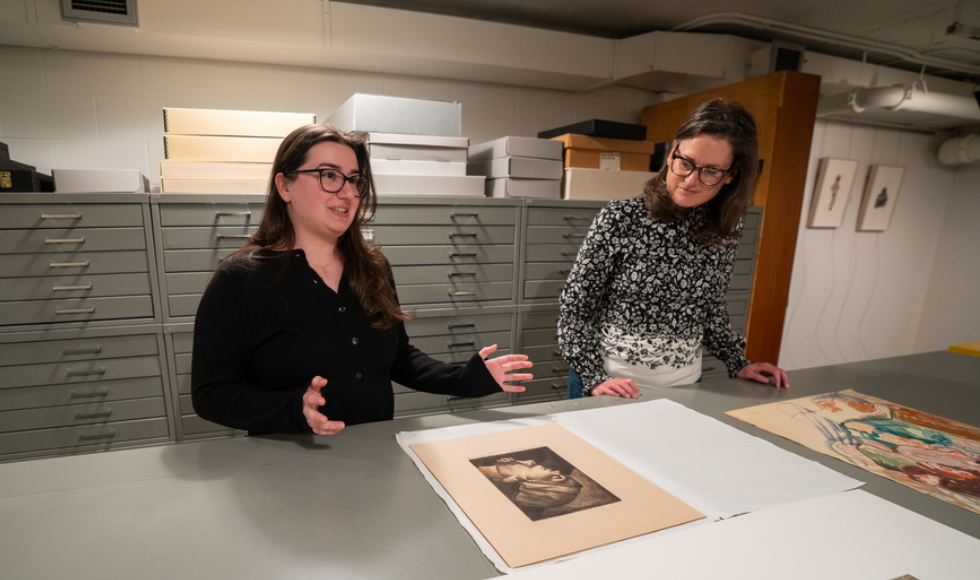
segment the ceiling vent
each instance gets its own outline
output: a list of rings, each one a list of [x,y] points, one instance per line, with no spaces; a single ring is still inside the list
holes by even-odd
[[[802,67],[805,50],[805,46],[798,44],[776,39],[772,42],[769,73],[784,71],[800,72]]]
[[[101,23],[136,27],[138,24],[136,0],[61,0],[61,8],[62,20],[68,21]]]

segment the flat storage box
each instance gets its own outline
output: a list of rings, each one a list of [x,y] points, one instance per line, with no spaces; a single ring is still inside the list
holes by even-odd
[[[461,137],[461,103],[356,93],[328,117],[327,122],[340,130],[417,135]]]
[[[506,177],[532,179],[539,179],[560,180],[562,176],[562,162],[557,159],[540,159],[524,157],[505,157],[475,163],[471,162],[467,167],[467,173],[471,175],[481,175],[491,178],[502,178]]]
[[[511,136],[501,138],[471,146],[469,150],[469,162],[479,162],[508,157],[523,157],[562,160],[562,147],[547,139]]]
[[[246,178],[218,178],[176,177],[161,177],[160,181],[161,193],[200,193],[223,194],[267,194],[269,189],[269,178],[252,179]]]
[[[147,193],[149,189],[149,181],[139,170],[133,169],[53,169],[52,174],[55,184],[55,192],[60,193]]]
[[[271,174],[272,163],[201,162],[197,162],[170,160],[160,160],[159,165],[159,174],[161,178],[168,177],[203,178],[238,179],[261,179],[268,180]]]
[[[506,198],[528,198],[561,199],[561,179],[527,179],[507,177],[486,180],[485,191],[487,197]]]
[[[657,175],[653,172],[627,171],[620,171],[580,168],[565,168],[562,189],[562,198],[568,200],[591,200],[606,201],[632,198],[643,194],[645,183]]]
[[[566,134],[578,134],[599,137],[634,140],[645,140],[647,135],[647,126],[595,119],[544,131],[538,133],[538,138],[547,139]]]
[[[369,151],[373,161],[379,159],[467,163],[469,138],[461,137],[432,136],[420,135],[407,135],[384,133],[369,133],[367,138]]]
[[[575,134],[564,134],[553,138],[553,140],[562,142],[564,146],[564,167],[642,171],[647,172],[651,170],[651,159],[657,144],[652,141],[639,141],[598,137]]]
[[[164,135],[164,151],[166,160],[225,162],[271,163],[274,159],[282,138],[244,137],[202,136]]]
[[[409,175],[374,175],[376,191],[378,195],[441,195],[484,196],[484,185],[485,179],[481,176],[431,176]]]
[[[316,123],[315,113],[303,113],[209,109],[163,108],[164,134],[215,136],[284,137],[301,126]]]
[[[465,176],[467,168],[466,162],[453,162],[385,159],[381,158],[371,159],[371,168],[373,175],[414,175],[437,176]]]

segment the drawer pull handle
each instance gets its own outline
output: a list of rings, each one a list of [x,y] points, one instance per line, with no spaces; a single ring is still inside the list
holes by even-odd
[[[475,253],[449,253],[449,257],[451,258],[458,257],[475,257],[478,255]]]
[[[93,284],[86,284],[88,285],[64,286],[53,286],[52,289],[54,291],[66,291],[89,290],[93,290]]]
[[[102,375],[106,374],[106,370],[104,367],[97,370],[83,371],[76,371],[69,368],[66,376],[70,377],[83,376]]]
[[[577,256],[577,252],[566,252],[564,251],[560,254],[564,257],[572,257]]]
[[[704,367],[702,370],[702,372],[706,372],[714,370],[717,367],[713,366],[709,366],[711,367]]]
[[[463,213],[451,212],[450,214],[450,218],[465,217],[475,217],[473,218],[479,217],[479,213],[478,212],[468,213]]]
[[[59,315],[64,314],[90,314],[95,312],[95,307],[90,307],[88,308],[66,309],[56,309],[55,313]]]
[[[83,420],[99,418],[107,418],[112,415],[112,411],[110,408],[109,410],[102,412],[84,414],[76,412],[74,416],[74,420]]]
[[[567,239],[572,238],[583,238],[587,235],[586,234],[567,233],[563,234],[563,238]]]
[[[102,352],[102,346],[98,346],[88,349],[79,349],[63,348],[63,355],[72,355],[93,354],[97,354]]]
[[[563,218],[568,221],[579,220],[585,220],[589,219],[589,218],[585,216],[567,215]]]
[[[551,388],[555,390],[565,388],[568,386],[560,383],[551,383]]]
[[[217,238],[218,240],[227,239],[248,239],[251,237],[250,236],[246,234],[244,235],[218,235]]]
[[[113,430],[108,433],[92,435],[79,435],[78,440],[81,441],[89,440],[106,439],[110,439],[116,436],[116,432]]]
[[[553,372],[556,373],[560,373],[565,372],[565,369],[561,368],[562,367],[553,366]]]
[[[104,397],[109,395],[109,389],[103,389],[99,391],[87,393],[79,393],[73,390],[70,394],[70,399],[93,398],[100,397]]]
[[[478,236],[478,234],[476,233],[450,233],[449,236],[450,239],[460,237],[470,237],[474,238]]]
[[[84,262],[78,262],[56,263],[49,263],[49,268],[59,268],[82,267],[90,267],[90,261],[86,261]]]
[[[83,217],[82,213],[78,213],[74,214],[41,214],[41,219],[80,219]]]
[[[468,323],[470,324],[449,324],[448,327],[449,330],[464,328],[475,328],[477,324],[473,323]]]
[[[66,244],[70,243],[75,244],[80,244],[85,242],[85,237],[79,238],[52,239],[49,238],[44,240],[46,244]]]
[[[455,343],[447,341],[447,347],[449,348],[470,347],[475,346],[475,341]]]
[[[553,351],[553,355],[556,356],[561,356],[561,352],[557,349]]]
[[[476,272],[451,272],[447,274],[449,278],[460,276],[476,276]]]
[[[449,291],[448,293],[449,297],[467,296],[471,296],[477,293],[474,291]]]
[[[237,217],[239,216],[248,217],[252,216],[250,211],[239,211],[237,212],[216,212],[216,217]]]
[[[569,269],[560,269],[559,272],[561,274],[568,274],[572,271]]]

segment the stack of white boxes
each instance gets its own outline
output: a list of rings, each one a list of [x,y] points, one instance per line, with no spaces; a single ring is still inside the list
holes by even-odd
[[[534,138],[508,136],[470,147],[467,171],[470,175],[481,175],[487,178],[485,192],[488,197],[527,197],[553,199],[560,199],[563,167],[563,150],[561,142]]]
[[[483,179],[466,175],[468,138],[461,137],[461,107],[460,103],[363,94],[355,94],[329,117],[326,122],[343,131],[366,132],[375,186],[379,195],[483,195]]]

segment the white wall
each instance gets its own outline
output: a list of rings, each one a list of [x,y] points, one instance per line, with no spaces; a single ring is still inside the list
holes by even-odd
[[[638,123],[641,108],[660,101],[659,96],[644,90],[620,87],[581,93],[463,81],[304,67],[0,46],[0,141],[9,144],[11,158],[50,174],[51,169],[98,168],[134,168],[143,171],[158,192],[158,161],[163,158],[162,107],[212,108],[312,112],[322,121],[355,92],[461,102],[463,118],[463,135],[473,144],[507,135],[536,136],[539,131],[593,118]]]
[[[945,248],[964,237],[963,228],[975,232],[980,221],[980,203],[964,214],[967,199],[958,204],[956,191],[957,173],[936,161],[937,136],[913,132],[820,121],[815,126],[779,365],[789,369],[802,368],[909,354],[948,347],[949,334],[938,330],[929,342],[918,339],[923,312],[929,297],[951,287],[964,288],[967,284],[955,267],[936,266],[941,237]],[[814,229],[805,227],[820,157],[855,159],[860,161],[843,225],[835,229]],[[870,164],[898,165],[906,168],[891,225],[886,232],[856,232],[858,209]],[[980,305],[976,299],[953,307],[936,306],[943,318],[952,319],[970,311],[975,321]]]

